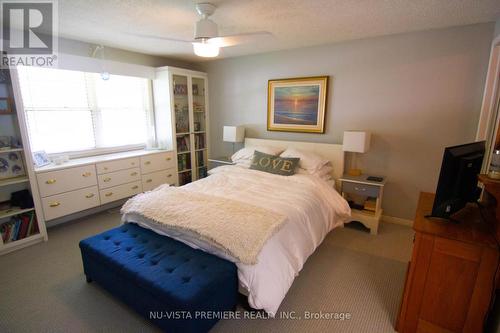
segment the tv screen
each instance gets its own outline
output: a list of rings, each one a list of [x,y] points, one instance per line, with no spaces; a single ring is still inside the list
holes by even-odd
[[[479,199],[480,191],[477,186],[477,177],[481,170],[485,149],[485,141],[484,141],[445,148],[441,169],[431,216],[449,219],[451,215],[463,208],[467,202],[473,202]]]

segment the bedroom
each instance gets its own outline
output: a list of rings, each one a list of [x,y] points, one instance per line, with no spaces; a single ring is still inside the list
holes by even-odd
[[[50,1],[32,8],[22,1],[1,1],[3,29],[0,87],[0,158],[5,161],[0,174],[0,331],[296,331],[331,332],[498,331],[500,307],[494,300],[497,290],[498,232],[473,229],[477,226],[428,218],[434,200],[425,193],[436,193],[448,160],[442,158],[446,147],[485,141],[481,168],[473,175],[475,188],[478,173],[495,175],[497,139],[500,48],[500,4],[496,1],[316,1],[210,1],[126,1]],[[472,211],[481,228],[496,226],[494,208],[495,180],[481,177],[481,205],[468,204],[458,213]],[[465,186],[468,174],[461,174],[453,185]],[[465,194],[477,201],[474,189]]]

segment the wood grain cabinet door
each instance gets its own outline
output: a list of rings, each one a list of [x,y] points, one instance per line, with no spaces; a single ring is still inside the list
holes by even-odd
[[[425,246],[418,247],[417,261],[419,266],[412,278],[411,290],[409,294],[406,314],[399,328],[401,332],[482,332],[484,317],[488,308],[498,256],[496,249],[443,238],[425,235],[420,237]]]

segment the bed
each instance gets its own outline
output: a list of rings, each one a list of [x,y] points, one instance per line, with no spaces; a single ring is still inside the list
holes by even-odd
[[[285,220],[281,227],[268,238],[258,254],[256,263],[250,264],[242,262],[213,244],[195,234],[165,227],[153,219],[137,213],[127,212],[122,217],[123,222],[135,223],[163,235],[173,238],[193,247],[234,262],[238,269],[240,292],[248,296],[248,302],[251,307],[264,310],[272,316],[276,313],[287,292],[306,261],[332,229],[343,225],[351,213],[348,204],[334,188],[333,184],[309,175],[296,175],[289,177],[279,176],[236,166],[222,166],[211,170],[209,177],[183,186],[182,189],[192,193],[203,194],[251,204],[257,207],[283,215]],[[246,138],[244,147],[258,147],[267,146],[281,148],[293,147],[315,153],[330,161],[333,166],[332,177],[337,180],[342,174],[344,164],[342,146],[337,144],[322,144],[299,142],[256,139]]]

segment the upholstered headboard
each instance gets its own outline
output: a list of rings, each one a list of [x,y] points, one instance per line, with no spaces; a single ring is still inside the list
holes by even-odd
[[[286,149],[286,148],[291,147],[308,151],[313,152],[330,161],[334,169],[332,174],[336,181],[343,175],[344,169],[344,153],[342,149],[342,144],[335,144],[317,143],[307,142],[291,141],[273,140],[250,138],[245,138],[245,147],[269,146]]]

